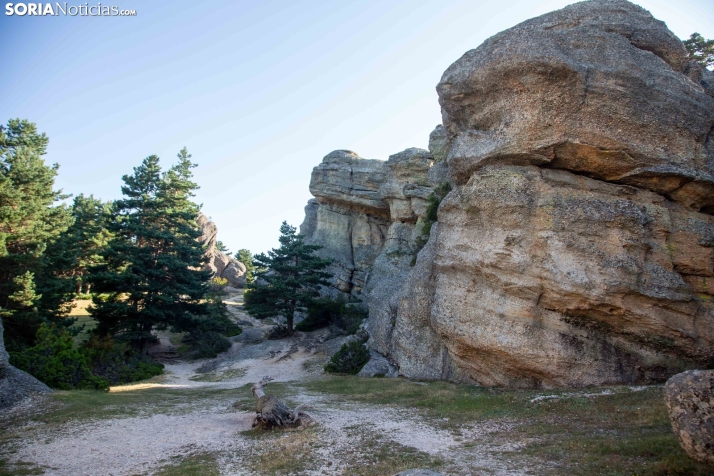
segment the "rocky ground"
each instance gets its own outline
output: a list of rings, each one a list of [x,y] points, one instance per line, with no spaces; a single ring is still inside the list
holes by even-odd
[[[179,360],[167,333],[153,352],[166,362],[166,374],[145,383],[112,388],[110,392],[59,392],[22,405],[0,416],[0,474],[98,475],[171,474],[308,474],[344,474],[389,475],[408,468],[427,467],[452,475],[481,474],[631,474],[629,468],[659,468],[667,474],[667,457],[683,458],[671,435],[661,402],[660,387],[600,389],[582,392],[499,391],[441,383],[414,382],[404,379],[366,379],[324,376],[321,369],[329,355],[339,347],[341,339],[330,339],[326,330],[279,341],[263,340],[268,326],[242,313],[240,293],[226,299],[234,318],[246,329],[229,351],[215,359],[196,361]],[[293,406],[307,402],[314,423],[298,430],[265,432],[251,429],[254,400],[248,387],[266,374],[276,379],[267,389]],[[610,453],[636,452],[617,462],[601,449],[589,446],[594,440],[596,445],[620,441]],[[654,440],[668,451],[643,459],[636,448],[652,446]],[[677,474],[711,474],[687,461],[690,472]],[[620,418],[636,433],[624,431]],[[595,459],[582,459],[582,454],[596,454]]]

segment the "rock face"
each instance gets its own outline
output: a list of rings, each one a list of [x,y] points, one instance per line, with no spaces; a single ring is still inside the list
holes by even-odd
[[[229,285],[238,288],[244,287],[246,283],[245,275],[246,271],[244,264],[227,255],[216,248],[218,230],[214,222],[210,221],[203,213],[199,213],[197,220],[198,225],[202,227],[202,236],[198,239],[206,245],[205,256],[209,257],[204,269],[211,271],[214,276],[226,279]]]
[[[674,432],[684,450],[694,459],[714,465],[714,370],[695,370],[678,374],[668,380],[665,386],[665,400]]]
[[[18,369],[9,364],[9,358],[4,346],[2,318],[0,321],[0,408],[7,408],[36,393],[47,393],[52,391],[49,387],[25,372]]]
[[[369,307],[369,343],[405,376],[517,387],[549,387],[658,382],[686,369],[705,366],[714,361],[714,100],[711,96],[711,73],[688,63],[682,43],[647,11],[624,0],[591,0],[533,19],[495,36],[462,57],[445,72],[437,88],[444,123],[430,135],[430,152],[408,149],[385,162],[367,161],[342,150],[329,155],[314,171],[310,189],[317,200],[308,204],[303,231],[341,263],[337,288],[360,296]],[[430,190],[446,180],[454,187],[441,204],[427,244],[412,263]]]

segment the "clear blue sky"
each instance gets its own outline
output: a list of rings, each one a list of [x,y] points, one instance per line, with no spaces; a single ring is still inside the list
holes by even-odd
[[[0,12],[0,123],[15,117],[31,119],[50,139],[47,161],[61,164],[57,185],[66,192],[92,194],[106,200],[120,197],[121,178],[149,154],[158,154],[167,167],[184,145],[200,165],[195,174],[200,188],[197,199],[219,227],[219,237],[230,249],[247,248],[256,253],[276,246],[281,220],[301,224],[311,171],[332,149],[352,149],[367,158],[383,159],[408,147],[427,147],[429,133],[441,120],[435,87],[445,69],[465,52],[492,35],[522,21],[572,3],[566,0],[480,1],[437,0],[267,1],[210,1],[104,0],[102,4],[137,10],[137,17],[8,17]],[[714,39],[714,10],[711,0],[637,0],[683,39],[695,31]]]

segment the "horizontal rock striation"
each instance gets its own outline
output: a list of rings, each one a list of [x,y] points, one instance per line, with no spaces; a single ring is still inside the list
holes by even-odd
[[[341,263],[340,290],[361,296],[369,307],[369,343],[406,377],[532,388],[659,382],[680,371],[714,363],[714,106],[712,73],[688,61],[683,44],[647,11],[624,0],[591,0],[536,18],[492,37],[449,67],[437,87],[444,122],[430,136],[430,152],[408,149],[384,162],[366,161],[342,150],[329,155],[314,171],[310,190],[316,198],[306,209],[305,233]],[[417,243],[430,191],[447,180],[454,187],[439,206],[438,220],[421,252]],[[377,224],[378,233],[354,232],[357,222]],[[356,260],[357,241],[370,251]]]

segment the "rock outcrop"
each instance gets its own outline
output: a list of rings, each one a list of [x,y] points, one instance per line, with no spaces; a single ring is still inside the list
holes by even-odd
[[[199,239],[206,247],[205,255],[208,260],[204,269],[211,271],[214,276],[226,279],[229,285],[238,288],[244,287],[246,283],[246,269],[244,264],[229,256],[217,249],[216,245],[217,241],[217,226],[206,216],[200,212],[196,221],[202,230],[202,235]]]
[[[658,382],[684,370],[708,365],[714,361],[714,109],[710,72],[689,64],[683,44],[647,11],[624,0],[591,0],[536,18],[492,37],[449,67],[437,87],[444,123],[430,135],[430,152],[409,149],[383,162],[365,160],[345,151],[332,152],[314,171],[310,189],[317,200],[309,202],[302,231],[338,261],[337,289],[361,296],[369,307],[369,343],[406,377],[451,380],[517,387],[546,387]],[[428,241],[413,262],[429,192],[445,180],[454,188],[442,202]]]
[[[52,390],[43,383],[33,377],[25,372],[20,370],[9,364],[9,358],[4,346],[2,318],[0,321],[0,408],[6,408],[13,405],[34,394],[51,392]]]
[[[665,386],[665,400],[674,432],[682,447],[691,457],[699,461],[714,465],[714,370],[695,370],[678,374],[668,380]]]

